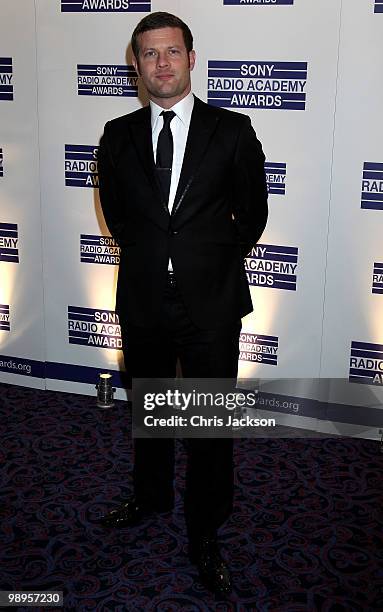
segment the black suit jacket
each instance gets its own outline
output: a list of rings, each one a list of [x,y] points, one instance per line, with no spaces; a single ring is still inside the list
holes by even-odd
[[[203,329],[212,329],[233,322],[253,310],[244,268],[244,258],[261,236],[267,220],[267,192],[262,148],[247,116],[211,106],[195,98],[182,169],[172,213],[168,212],[166,203],[162,202],[160,189],[156,178],[152,142],[150,107],[146,107],[106,123],[99,151],[99,180],[101,204],[108,228],[121,247],[121,256],[117,289],[116,309],[123,321],[136,325],[155,326],[159,316],[170,256],[180,292],[193,323]]]

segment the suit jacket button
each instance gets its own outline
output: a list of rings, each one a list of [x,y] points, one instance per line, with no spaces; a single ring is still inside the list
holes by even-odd
[[[175,230],[172,230],[171,233],[171,235],[175,236],[178,235],[179,232]]]

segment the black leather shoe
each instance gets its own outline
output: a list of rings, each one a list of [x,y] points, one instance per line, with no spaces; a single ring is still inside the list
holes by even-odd
[[[138,524],[142,520],[155,512],[161,513],[170,511],[173,506],[162,506],[150,507],[142,505],[134,497],[129,500],[110,512],[100,518],[99,521],[103,527],[118,527],[133,526]]]
[[[191,562],[197,566],[201,582],[207,589],[211,591],[217,596],[226,596],[230,594],[232,590],[232,584],[229,570],[225,562],[221,556],[218,544],[216,537],[204,537],[197,542],[189,545],[189,557]]]

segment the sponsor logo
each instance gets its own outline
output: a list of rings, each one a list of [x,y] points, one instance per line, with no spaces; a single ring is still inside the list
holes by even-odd
[[[138,76],[132,65],[91,65],[77,64],[77,73],[78,95],[97,96],[138,97]]]
[[[286,169],[286,163],[265,162],[265,168],[267,185],[268,193],[271,194],[285,195]]]
[[[18,238],[18,229],[17,224],[4,223],[0,223],[0,261],[6,262],[19,263]]]
[[[13,81],[13,71],[12,58],[0,57],[0,101],[5,100],[12,101],[14,96]]]
[[[233,108],[251,108],[289,110],[305,110],[306,100],[307,68],[307,62],[238,61],[208,60],[208,103],[214,106]]]
[[[223,0],[223,5],[253,5],[257,6],[266,5],[270,6],[285,5],[293,5],[295,0]]]
[[[374,265],[373,270],[372,293],[379,294],[383,294],[383,263],[375,262]]]
[[[278,289],[295,291],[297,283],[298,247],[267,245],[259,244],[253,248],[250,255],[245,260],[245,267],[249,285]]]
[[[83,263],[101,264],[118,265],[120,262],[120,249],[115,240],[111,236],[88,235],[82,234],[80,237],[80,261]]]
[[[373,162],[365,162],[363,168],[361,203],[361,208],[366,209],[383,210],[383,163]]]
[[[273,365],[277,365],[278,351],[278,337],[265,335],[258,335],[250,333],[240,333],[240,343],[239,341],[240,352],[239,359],[243,361],[263,363]]]
[[[97,163],[98,147],[86,145],[75,145],[65,144],[65,185],[75,187],[89,187],[93,188],[98,187],[99,183],[98,176],[98,167]]]
[[[378,344],[352,341],[351,346],[351,350],[349,376],[349,381],[354,383],[378,385],[383,385],[383,344]]]
[[[111,349],[121,349],[122,345],[121,338],[121,333],[118,316],[114,311],[96,309],[73,306],[68,306],[68,336],[70,344],[74,344]]]
[[[61,0],[61,12],[150,12],[151,8],[151,0]]]
[[[0,303],[0,330],[9,331],[10,331],[10,306],[8,305],[1,305]]]

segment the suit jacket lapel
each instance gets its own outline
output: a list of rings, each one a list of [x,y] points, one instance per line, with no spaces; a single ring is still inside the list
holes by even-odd
[[[186,145],[181,173],[172,211],[172,216],[178,211],[193,181],[195,175],[202,160],[218,123],[218,117],[212,111],[213,108],[202,102],[199,98],[195,97],[187,141]]]
[[[155,170],[155,166],[153,152],[151,121],[150,106],[146,106],[143,110],[144,111],[139,119],[130,125],[130,129],[133,142],[139,158],[155,193],[159,202],[158,207],[161,211],[166,213],[168,222],[169,212],[166,203],[162,202],[161,193],[160,188]]]
[[[202,161],[206,150],[214,133],[219,120],[218,116],[213,112],[213,108],[202,102],[199,98],[195,97],[189,130],[180,177],[175,197],[172,213],[173,216],[180,208]],[[143,202],[144,206],[148,207],[151,217],[155,216],[161,226],[167,225],[169,221],[169,213],[166,203],[162,202],[161,192],[155,170],[152,139],[150,106],[148,106],[136,121],[130,125],[131,137],[140,160],[158,201],[158,206],[152,203]]]

